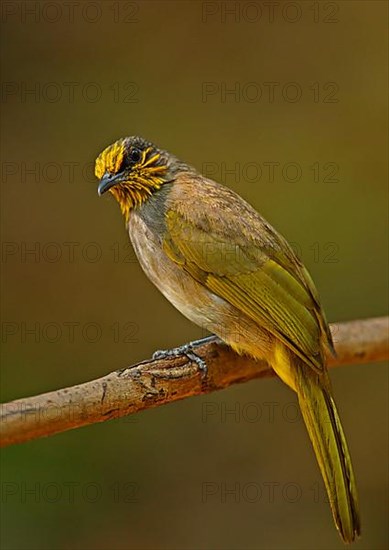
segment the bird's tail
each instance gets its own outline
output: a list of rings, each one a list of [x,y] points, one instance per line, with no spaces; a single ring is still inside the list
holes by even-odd
[[[341,423],[334,400],[328,390],[317,383],[314,376],[304,376],[302,383],[298,383],[297,392],[301,411],[322,473],[335,523],[345,543],[351,543],[360,533],[360,522],[357,490],[349,451]]]
[[[341,423],[334,400],[331,394],[330,383],[326,372],[321,375],[317,375],[298,358],[292,357],[288,354],[293,363],[289,372],[294,372],[294,384],[289,384],[297,393],[300,407],[317,459],[324,481],[336,527],[345,543],[352,543],[360,534],[360,520],[357,490],[349,451]],[[278,363],[277,373],[281,375],[286,373]],[[326,382],[323,385],[322,376]],[[289,380],[284,380],[287,384]]]

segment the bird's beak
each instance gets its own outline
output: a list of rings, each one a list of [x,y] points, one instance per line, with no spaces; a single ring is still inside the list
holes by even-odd
[[[98,192],[99,196],[100,196],[117,184],[121,181],[120,175],[116,174],[105,173],[101,179],[98,186]]]

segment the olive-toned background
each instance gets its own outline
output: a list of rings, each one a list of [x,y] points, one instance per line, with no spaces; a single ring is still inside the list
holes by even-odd
[[[90,164],[104,147],[122,135],[141,134],[237,190],[293,242],[316,281],[330,322],[383,315],[387,305],[387,11],[386,2],[279,2],[272,17],[265,2],[163,2],[77,2],[72,13],[67,3],[3,2],[2,49],[2,401],[18,398],[85,381],[150,356],[154,350],[173,346],[201,336],[202,332],[174,310],[143,275],[130,250],[121,214],[112,197],[98,198]],[[319,472],[302,422],[296,415],[295,397],[279,380],[257,381],[202,398],[196,398],[127,418],[70,432],[5,450],[1,462],[3,549],[89,549],[327,549],[343,548],[333,524]],[[331,375],[352,454],[360,492],[364,536],[354,548],[379,549],[387,548],[387,433],[387,367],[383,364],[344,367]],[[274,163],[274,177],[269,177],[269,163]]]

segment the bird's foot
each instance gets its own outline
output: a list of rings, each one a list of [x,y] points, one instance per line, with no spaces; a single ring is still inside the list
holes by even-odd
[[[152,357],[155,361],[156,360],[180,357],[184,355],[192,362],[196,364],[202,375],[204,378],[207,374],[207,364],[200,356],[195,353],[194,348],[198,347],[207,343],[220,341],[216,335],[211,335],[211,336],[201,339],[193,341],[181,346],[172,349],[164,350],[159,350],[155,352]]]
[[[172,349],[164,350],[159,350],[153,353],[152,359],[157,360],[175,358],[182,356],[186,356],[190,361],[196,364],[201,373],[204,378],[207,373],[207,366],[205,361],[198,355],[194,352],[192,347],[192,343],[189,343]]]

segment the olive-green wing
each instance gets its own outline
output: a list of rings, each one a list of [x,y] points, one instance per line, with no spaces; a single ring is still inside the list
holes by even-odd
[[[168,256],[208,289],[231,304],[281,340],[310,366],[318,372],[323,369],[321,338],[322,323],[326,326],[326,321],[322,319],[316,291],[310,278],[305,280],[304,268],[297,260],[287,243],[267,224],[260,233],[260,239],[255,239],[259,227],[253,227],[253,238],[248,238],[245,232],[240,231],[240,224],[236,222],[227,235],[225,229],[220,229],[219,218],[215,219],[218,234],[204,230],[204,224],[198,223],[198,219],[191,219],[174,211],[168,211],[166,215],[167,230],[163,245]],[[263,230],[272,232],[268,239],[264,238]],[[208,222],[212,212],[207,211]],[[258,216],[258,222],[262,224],[262,219]]]

